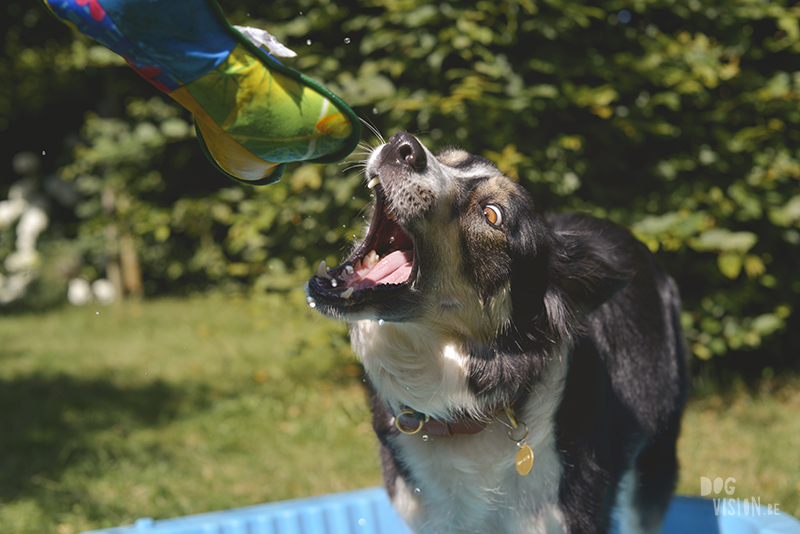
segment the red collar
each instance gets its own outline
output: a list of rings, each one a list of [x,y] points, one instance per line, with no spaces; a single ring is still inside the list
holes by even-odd
[[[459,434],[476,434],[485,429],[487,423],[470,417],[463,417],[450,420],[440,420],[415,411],[410,409],[404,409],[395,418],[395,426],[402,432],[408,434],[414,434],[421,431],[428,435],[438,437],[448,437]]]

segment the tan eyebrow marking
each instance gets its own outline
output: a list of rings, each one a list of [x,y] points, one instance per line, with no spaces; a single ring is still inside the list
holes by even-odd
[[[449,166],[454,166],[467,161],[473,156],[465,151],[452,149],[444,152],[438,155],[437,159],[442,163]]]

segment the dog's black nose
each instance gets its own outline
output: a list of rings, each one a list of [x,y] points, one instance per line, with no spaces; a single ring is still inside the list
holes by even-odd
[[[391,163],[410,166],[415,172],[422,172],[427,167],[427,158],[425,150],[416,138],[406,132],[398,132],[392,136],[387,144],[382,151],[382,161],[385,163]]]

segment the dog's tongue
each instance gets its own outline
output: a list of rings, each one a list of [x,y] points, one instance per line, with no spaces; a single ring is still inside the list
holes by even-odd
[[[356,274],[361,280],[358,284],[352,284],[358,288],[369,287],[376,285],[401,283],[409,278],[412,267],[412,251],[401,251],[397,250],[381,258],[379,262],[370,268],[361,268]]]

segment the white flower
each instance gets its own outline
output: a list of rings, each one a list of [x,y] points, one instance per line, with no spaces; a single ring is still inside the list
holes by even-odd
[[[89,283],[86,279],[80,278],[74,278],[68,282],[68,289],[67,298],[70,303],[76,306],[83,306],[89,303],[92,298],[92,291]]]

